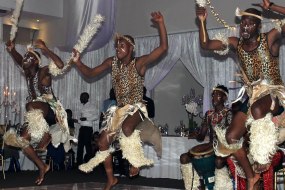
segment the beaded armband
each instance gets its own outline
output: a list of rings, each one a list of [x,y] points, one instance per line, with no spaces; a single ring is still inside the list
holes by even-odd
[[[220,33],[216,34],[213,38],[215,40],[220,40],[225,47],[225,49],[223,50],[214,50],[214,52],[220,55],[224,55],[228,54],[229,50],[229,42],[227,37],[224,37],[226,36]]]

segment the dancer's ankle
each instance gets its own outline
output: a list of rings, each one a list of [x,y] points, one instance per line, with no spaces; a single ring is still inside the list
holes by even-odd
[[[108,180],[103,190],[109,190],[113,188],[111,187],[113,187],[118,183],[118,179],[115,177],[113,177],[112,180]]]
[[[254,190],[255,185],[256,185],[260,178],[260,174],[256,173],[255,174],[252,178],[248,178],[247,181],[247,190]]]

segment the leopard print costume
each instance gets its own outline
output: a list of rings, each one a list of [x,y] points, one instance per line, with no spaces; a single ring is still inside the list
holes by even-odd
[[[115,91],[117,101],[117,105],[120,107],[124,106],[128,104],[132,105],[137,103],[139,102],[143,102],[143,91],[144,77],[140,76],[135,66],[136,62],[136,59],[134,59],[127,65],[119,65],[118,62],[119,62],[117,57],[114,57],[112,63],[112,84]]]
[[[283,82],[280,75],[279,64],[279,56],[273,56],[270,52],[267,41],[267,37],[266,34],[262,33],[260,35],[260,42],[257,48],[251,51],[246,51],[242,48],[243,42],[242,37],[239,41],[238,48],[237,47],[238,56],[240,60],[242,69],[243,69],[247,76],[250,82],[257,81],[262,75],[266,81],[267,80],[269,84],[274,85],[283,85]]]

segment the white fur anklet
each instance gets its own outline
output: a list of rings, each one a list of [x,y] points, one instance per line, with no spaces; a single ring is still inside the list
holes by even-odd
[[[182,164],[180,165],[182,177],[184,182],[185,189],[188,190],[199,190],[200,183],[199,178],[199,176],[196,171],[193,167],[192,163],[187,163],[189,164]]]
[[[35,110],[28,111],[25,115],[26,122],[28,122],[28,128],[27,126],[28,132],[31,136],[31,144],[40,142],[44,134],[45,133],[49,132],[49,126],[45,119],[44,119],[42,111],[38,109],[33,109]]]
[[[231,179],[230,178],[228,169],[226,166],[220,169],[215,169],[215,181],[214,190],[233,190],[233,184]]]
[[[250,153],[253,157],[253,160],[261,164],[267,164],[271,162],[271,157],[275,154],[277,149],[278,135],[277,130],[274,123],[272,121],[272,115],[273,114],[269,113],[263,118],[255,120],[251,117],[248,118],[247,124],[250,125],[250,145],[249,149]]]
[[[131,165],[137,168],[144,166],[149,166],[154,164],[153,160],[145,158],[141,141],[140,136],[140,131],[138,130],[134,130],[133,134],[131,136],[127,137],[121,132],[119,139],[120,145],[121,151],[122,149],[123,158],[125,158],[129,161]]]
[[[82,172],[88,173],[92,171],[93,169],[94,168],[104,161],[105,161],[106,158],[113,152],[114,152],[114,149],[112,148],[107,149],[109,150],[102,151],[98,151],[95,156],[86,163],[79,166],[79,170],[84,171]]]

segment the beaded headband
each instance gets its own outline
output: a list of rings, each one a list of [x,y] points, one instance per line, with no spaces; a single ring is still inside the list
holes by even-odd
[[[38,60],[39,61],[39,65],[41,65],[41,60],[37,53],[34,51],[34,47],[30,44],[26,46],[28,47],[27,48],[28,52],[32,53]]]
[[[258,19],[263,20],[263,17],[255,14],[246,12],[247,11],[241,11],[237,6],[235,13],[235,15],[239,17],[244,16],[252,16],[258,18]]]
[[[123,35],[116,33],[115,36],[115,41],[120,39],[121,38],[125,40],[134,47],[135,47],[135,45],[130,38],[127,37]]]
[[[214,89],[213,87],[213,91],[218,91],[223,92],[226,96],[227,97],[228,97],[228,93],[224,90],[220,88],[215,87]]]

